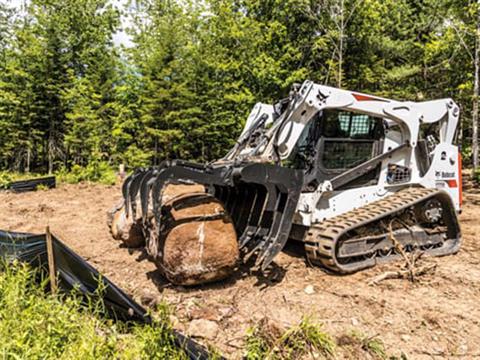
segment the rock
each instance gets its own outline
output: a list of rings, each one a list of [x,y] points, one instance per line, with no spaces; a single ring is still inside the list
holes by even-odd
[[[213,321],[209,320],[201,319],[197,319],[191,321],[189,325],[187,333],[191,336],[211,340],[215,339],[218,333],[219,328],[217,323]]]
[[[223,205],[219,200],[206,193],[190,193],[175,197],[164,203],[162,209],[162,222],[159,235],[153,232],[147,249],[161,273],[173,284],[186,286],[195,285],[221,280],[229,276],[236,268],[239,258],[239,252],[237,238],[234,226]],[[154,223],[152,229],[157,229]]]
[[[353,326],[358,326],[359,324],[359,320],[355,318],[351,318],[351,322]]]
[[[404,334],[405,335],[401,335],[401,339],[406,342],[407,342],[412,338],[408,335]]]
[[[121,201],[112,208],[107,214],[107,223],[110,229],[110,231],[114,239],[122,241],[128,248],[138,248],[144,245],[145,241],[140,220],[127,215],[124,203]]]
[[[221,318],[219,319],[223,320],[222,319],[231,317],[235,312],[235,309],[232,307],[223,307],[219,309],[219,313]]]
[[[467,354],[468,352],[468,346],[465,344],[463,344],[459,346],[457,350],[458,355],[463,355],[463,356]]]
[[[217,321],[221,320],[221,316],[219,314],[217,310],[214,306],[203,306],[201,307],[195,307],[191,310],[189,316],[193,319],[202,319],[206,320]]]
[[[150,293],[145,293],[140,296],[140,302],[144,305],[152,308],[156,306],[157,304],[157,300],[156,296]]]
[[[315,293],[315,290],[313,285],[309,285],[305,287],[304,291],[307,295],[311,295]]]

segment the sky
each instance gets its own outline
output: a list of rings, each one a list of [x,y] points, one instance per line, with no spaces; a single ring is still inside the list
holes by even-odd
[[[118,46],[122,45],[126,47],[130,47],[133,45],[130,36],[126,34],[122,29],[113,35],[113,39],[114,43]],[[21,5],[26,1],[28,2],[28,0],[0,0],[0,3],[5,3],[9,4],[14,7],[20,9]],[[128,0],[110,0],[114,5],[120,9],[126,4]],[[128,17],[123,16],[121,20],[122,22],[122,28],[128,27],[130,22]]]

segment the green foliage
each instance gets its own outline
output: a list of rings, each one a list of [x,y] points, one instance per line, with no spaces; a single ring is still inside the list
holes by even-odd
[[[322,324],[314,323],[305,318],[297,325],[280,334],[279,329],[273,328],[266,322],[259,323],[257,327],[253,328],[248,331],[245,358],[253,360],[258,359],[296,359],[313,352],[325,359],[334,358],[336,346],[334,341],[330,335],[322,330]]]
[[[257,360],[266,359],[270,351],[270,347],[269,342],[261,332],[259,328],[253,327],[248,330],[247,335],[246,347],[245,358],[249,360]]]
[[[70,171],[63,169],[59,170],[56,174],[60,182],[64,182],[73,184],[85,181],[93,182],[97,182],[108,185],[112,185],[116,183],[117,177],[114,170],[110,167],[108,163],[104,162],[90,162],[84,167],[77,165],[73,166]]]
[[[165,159],[180,158],[204,162],[223,156],[235,141],[251,108],[256,101],[271,102],[287,95],[292,84],[309,79],[322,83],[407,100],[453,97],[462,107],[464,149],[468,149],[471,139],[473,63],[478,6],[477,2],[454,0],[426,0],[419,2],[404,0],[323,0],[314,2],[303,0],[231,0],[183,1],[149,0],[130,2],[122,13],[132,19],[129,31],[134,45],[126,50],[113,45],[113,35],[120,27],[120,11],[104,0],[34,0],[29,2],[23,16],[14,16],[15,12],[7,3],[0,4],[0,170],[52,172],[62,169],[79,173],[91,163],[108,163],[115,167],[122,163],[129,169],[156,164]],[[95,174],[77,175],[81,178],[97,178]]]
[[[118,26],[118,11],[102,0],[36,0],[28,2],[24,16],[7,18],[10,10],[0,8],[0,23],[8,21],[8,46],[2,49],[5,61],[0,65],[0,149],[0,167],[21,171],[37,170],[50,172],[60,166],[84,165],[91,160],[93,151],[102,154],[104,161],[111,145],[109,141],[112,96],[116,73],[115,68],[118,59],[111,41],[113,33]]]
[[[12,177],[10,173],[3,171],[4,172],[0,172],[0,189],[6,189],[11,181],[12,181]]]
[[[40,191],[45,191],[49,189],[49,187],[48,186],[43,184],[40,184],[36,186],[35,190]]]
[[[0,339],[0,353],[3,358],[54,359],[96,359],[100,358],[133,359],[187,359],[186,355],[175,347],[170,326],[164,312],[160,312],[160,317],[155,324],[144,326],[136,325],[132,326],[101,319],[97,312],[101,304],[94,302],[87,308],[81,303],[80,298],[70,295],[51,296],[45,292],[46,282],[39,286],[36,279],[39,274],[24,264],[17,263],[3,268],[0,274]]]
[[[374,338],[372,339],[365,339],[364,342],[364,349],[368,352],[373,356],[379,359],[385,359],[387,356],[384,346],[383,342],[379,339],[378,338]]]

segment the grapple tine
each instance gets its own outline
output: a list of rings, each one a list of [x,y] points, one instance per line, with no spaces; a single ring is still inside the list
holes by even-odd
[[[257,247],[260,253],[266,245],[267,245],[265,241],[270,231],[278,198],[276,188],[269,183],[266,187],[267,191],[266,196],[266,200],[264,209],[262,213],[260,223],[253,237],[260,240],[260,246]]]
[[[266,200],[266,192],[264,188],[260,189],[257,192],[255,201],[253,205],[252,211],[248,220],[248,224],[244,231],[239,240],[239,245],[240,249],[244,247],[250,240],[256,232],[260,223]]]
[[[220,196],[219,198],[224,204],[226,201],[228,193],[227,188],[226,186],[219,186]]]
[[[292,191],[288,196],[286,202],[281,218],[278,228],[277,234],[273,240],[269,245],[269,247],[265,254],[261,267],[263,272],[273,260],[278,253],[282,250],[286,243],[288,239],[292,225],[291,221],[294,215],[295,209],[299,199],[300,191],[296,192]]]
[[[214,192],[213,190],[213,195],[223,203],[223,196],[222,198],[223,187],[221,186],[215,185],[214,187],[213,185]]]
[[[255,237],[256,241],[251,249],[248,250],[248,252],[246,252],[243,258],[244,263],[248,262],[249,259],[262,247],[263,243],[261,239]]]
[[[228,196],[225,203],[224,202],[227,212],[228,210],[228,213],[232,214],[233,212],[234,205],[237,198],[238,192],[236,187],[229,187],[228,190]]]
[[[258,255],[256,262],[256,266],[260,265],[271,250],[273,244],[277,243],[278,237],[282,222],[284,218],[285,208],[287,197],[285,193],[280,192],[277,200],[276,209],[275,209],[272,223],[271,223],[269,232],[264,241],[264,245]]]
[[[134,173],[127,177],[127,178],[122,186],[122,192],[125,204],[125,209],[127,217],[129,216],[130,212],[130,203],[131,205],[130,198],[130,187],[133,180],[139,173],[143,171],[143,169],[137,169]]]
[[[156,170],[151,170],[148,175],[149,176],[145,176],[141,184],[140,189],[140,198],[142,214],[142,219],[143,223],[146,223],[148,215],[149,197],[152,186],[155,180],[155,177],[158,172],[158,170],[154,169]]]
[[[247,224],[249,215],[252,209],[252,206],[255,200],[256,195],[256,191],[253,185],[244,185],[244,192],[243,197],[241,200],[239,209],[232,214],[232,218],[234,216],[237,233],[241,236],[243,233]]]
[[[127,199],[128,195],[128,189],[130,185],[133,175],[134,174],[132,174],[127,177],[122,185],[122,195],[125,201]],[[137,169],[135,172],[139,171],[141,169]]]
[[[229,214],[233,217],[237,218],[238,221],[239,219],[238,217],[245,201],[246,191],[245,186],[241,183],[238,187],[237,191],[232,208],[229,212]]]
[[[148,177],[149,173],[153,170],[150,169],[149,170],[145,170],[139,173],[135,176],[133,178],[130,184],[129,189],[129,195],[131,208],[133,217],[135,218],[136,216],[137,204],[137,196],[139,192],[142,183],[145,177]]]

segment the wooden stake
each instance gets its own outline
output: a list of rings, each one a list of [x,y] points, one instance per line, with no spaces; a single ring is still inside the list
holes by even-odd
[[[52,237],[49,226],[47,226],[46,229],[46,234],[47,252],[48,258],[49,274],[51,287],[51,291],[54,296],[57,292],[57,288],[56,273],[54,258],[53,247]]]

